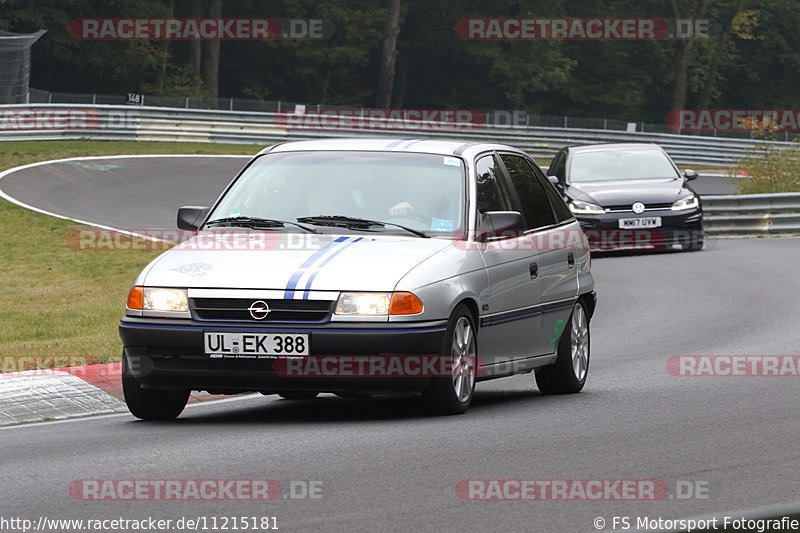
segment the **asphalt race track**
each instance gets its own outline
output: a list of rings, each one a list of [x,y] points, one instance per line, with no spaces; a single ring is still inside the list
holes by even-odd
[[[426,419],[408,399],[349,400],[327,395],[306,402],[255,396],[188,407],[176,422],[144,423],[126,414],[1,428],[2,486],[0,516],[64,518],[174,519],[219,516],[276,516],[281,531],[522,531],[564,533],[593,531],[596,517],[604,518],[610,531],[613,517],[672,519],[800,500],[798,478],[800,419],[797,408],[799,377],[677,377],[667,371],[667,359],[680,355],[800,355],[800,286],[797,282],[800,238],[712,240],[703,252],[601,256],[593,260],[599,303],[592,325],[592,356],[587,387],[580,395],[542,397],[531,374],[479,384],[472,408],[466,415]],[[1,190],[19,200],[64,215],[119,227],[171,225],[178,205],[210,202],[245,160],[137,160],[136,165],[104,170],[62,165],[54,170],[40,167],[0,180]],[[286,495],[271,502],[80,501],[70,496],[70,483],[84,479],[220,479],[277,479]],[[464,501],[455,494],[458,481],[470,479],[653,479],[665,481],[670,493],[657,501]],[[321,499],[289,499],[290,481],[321,481]],[[687,486],[700,487],[701,498],[682,498]]]
[[[24,169],[5,176],[0,182],[0,191],[19,201],[49,212],[84,221],[126,229],[161,228],[174,229],[177,210],[182,205],[210,205],[249,159],[248,157],[194,157],[159,157],[95,158],[79,161],[67,161]],[[735,187],[728,178],[702,176],[691,184],[698,194],[729,194]]]

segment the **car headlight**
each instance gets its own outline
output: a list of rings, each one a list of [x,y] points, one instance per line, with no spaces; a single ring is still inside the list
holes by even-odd
[[[680,199],[673,203],[670,210],[676,211],[680,211],[692,209],[695,209],[699,207],[699,201],[698,197],[694,195],[691,195]]]
[[[188,312],[188,301],[186,289],[170,288],[159,288],[135,286],[131,290],[128,298],[127,307],[131,309],[136,309],[145,311],[174,312]]]
[[[373,292],[342,292],[339,297],[334,312],[337,316],[362,317],[386,317],[390,315],[402,315],[417,314],[423,311],[422,302],[414,294],[407,292],[383,292],[379,293]]]
[[[604,214],[606,209],[598,205],[588,202],[577,200],[570,200],[568,205],[573,214],[587,214],[591,215]]]

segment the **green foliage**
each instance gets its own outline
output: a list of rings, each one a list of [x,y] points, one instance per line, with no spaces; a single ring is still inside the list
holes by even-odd
[[[660,124],[671,109],[677,52],[682,45],[675,40],[647,41],[472,41],[459,38],[453,29],[458,19],[476,17],[509,18],[660,18],[689,17],[704,3],[704,15],[730,31],[693,41],[688,58],[686,107],[699,106],[706,93],[710,95],[709,108],[800,108],[800,3],[777,0],[677,0],[673,3],[647,0],[402,0],[393,106],[414,108],[523,109],[542,114],[596,116]],[[322,18],[337,28],[330,40],[222,41],[219,82],[221,96],[352,107],[369,106],[374,102],[387,8],[386,0],[223,0],[223,17]],[[32,87],[59,92],[122,94],[126,92],[201,97],[205,89],[191,67],[190,41],[81,41],[68,34],[70,20],[88,17],[191,17],[192,2],[184,0],[1,0],[0,29],[18,32],[49,30],[33,49]]]
[[[747,157],[737,163],[737,167],[749,175],[752,179],[741,179],[737,188],[736,194],[800,192],[800,142],[796,142],[788,147],[763,146],[753,149]]]

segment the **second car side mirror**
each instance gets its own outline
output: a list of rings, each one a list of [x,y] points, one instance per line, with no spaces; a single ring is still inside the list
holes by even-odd
[[[695,171],[690,169],[686,169],[683,173],[685,178],[688,180],[693,180],[697,178],[699,174]]]
[[[210,209],[209,207],[199,206],[185,206],[180,208],[179,208],[177,216],[177,225],[179,229],[194,231],[198,229],[208,214]]]
[[[561,181],[559,177],[554,175],[548,175],[547,177],[550,182],[559,190],[563,189],[563,187]]]

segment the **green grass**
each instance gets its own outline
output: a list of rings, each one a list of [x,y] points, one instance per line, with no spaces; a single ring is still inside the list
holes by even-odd
[[[37,368],[49,366],[48,358],[54,357],[56,367],[66,359],[90,362],[119,361],[122,347],[116,328],[123,312],[128,290],[137,273],[159,252],[143,251],[75,250],[66,242],[70,231],[80,227],[76,223],[33,212],[0,199],[0,340],[0,369],[15,369],[14,361],[24,357],[29,369],[32,355]],[[158,153],[207,154],[255,154],[261,146],[188,143],[64,141],[41,142],[0,142],[0,170],[38,161],[80,156]]]
[[[8,141],[0,142],[0,170],[6,169],[39,161],[88,156],[148,154],[217,154],[254,155],[265,146],[259,145],[168,142],[154,142],[100,141],[78,140],[76,141]]]
[[[748,156],[738,162],[737,167],[743,169],[752,178],[739,180],[736,194],[772,194],[777,193],[800,192],[800,142],[795,142],[787,148],[779,148],[767,146],[763,146],[750,150]]]

